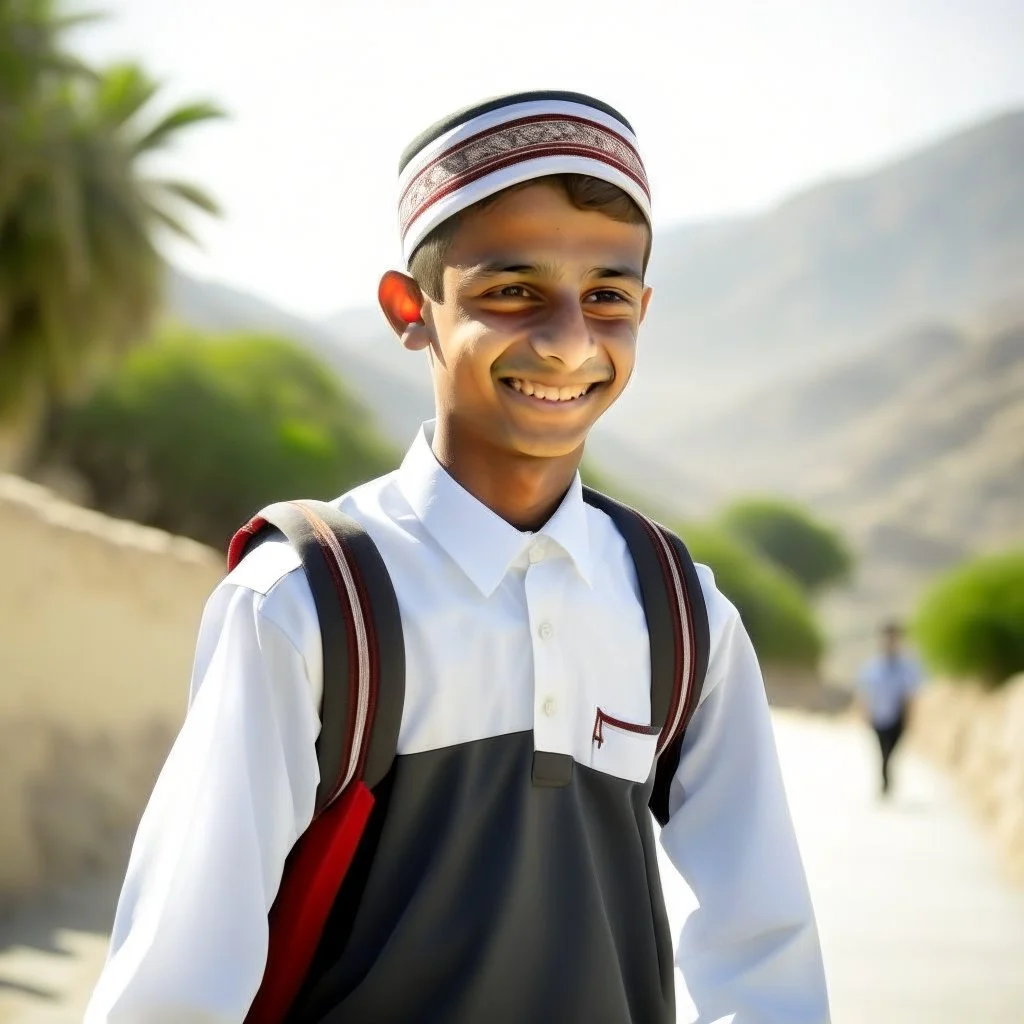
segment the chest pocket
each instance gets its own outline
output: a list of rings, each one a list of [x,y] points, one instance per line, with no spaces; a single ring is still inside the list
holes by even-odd
[[[608,713],[598,706],[595,713],[590,756],[590,766],[599,771],[638,783],[647,782],[655,763],[660,727],[626,721]]]

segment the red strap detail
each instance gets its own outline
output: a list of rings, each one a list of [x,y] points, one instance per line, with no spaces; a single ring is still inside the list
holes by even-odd
[[[666,557],[675,558],[674,548],[669,540],[664,539],[670,553],[667,557],[659,539],[663,534],[659,533],[659,526],[641,513],[635,513],[649,535],[659,563],[672,614],[674,654],[673,690],[662,732],[659,737],[658,746],[662,751],[667,748],[671,740],[670,734],[683,690],[682,671],[684,656],[683,652],[682,621],[684,609],[680,608],[677,599],[671,570]]]
[[[256,516],[234,534],[230,542],[227,557],[227,566],[229,572],[233,570],[241,560],[249,541],[267,525],[267,521],[258,516]]]
[[[356,736],[356,709],[358,705],[360,681],[359,664],[354,617],[358,612],[352,607],[342,575],[342,571],[328,539],[330,527],[300,501],[289,503],[302,514],[312,529],[326,563],[343,612],[342,619],[346,631],[349,657],[346,676],[349,689],[349,713],[345,728],[342,750],[343,756],[339,766],[338,777],[332,781],[327,800],[328,807],[338,797],[346,772],[347,760],[354,744],[362,739]],[[350,566],[354,576],[358,576],[358,568]],[[319,742],[329,741],[334,738],[323,736]],[[333,685],[330,680],[324,679],[324,685]],[[373,724],[368,721],[367,731]]]
[[[289,856],[280,888],[270,913],[270,936],[267,961],[261,986],[245,1019],[245,1024],[280,1024],[297,996],[321,939],[327,919],[362,836],[374,804],[374,796],[361,781],[354,781],[337,800],[307,828]]]
[[[695,685],[696,647],[691,599],[679,554],[667,529],[655,523],[655,529],[659,530],[665,541],[669,554],[680,580],[683,602],[683,607],[679,607],[678,601],[673,598],[672,602],[678,612],[675,618],[676,668],[677,686],[674,691],[665,730],[671,730],[673,721],[678,713],[680,702],[685,700],[687,705],[676,729],[669,735],[663,735],[660,741],[666,749],[685,728]],[[684,640],[682,631],[684,621],[686,625],[690,656],[687,678],[683,679],[682,672],[684,661]],[[665,581],[671,593],[675,593],[670,571]]]
[[[697,642],[693,609],[693,600],[678,550],[672,541],[671,536],[665,528],[661,527],[681,580],[684,608],[680,610],[686,623],[690,654],[689,669],[685,683],[685,705],[678,729],[671,738],[670,742],[684,732],[695,709],[700,696],[696,678],[697,658]],[[677,712],[677,705],[670,710],[673,715]],[[681,636],[681,623],[679,635]]]
[[[362,570],[355,558],[351,558],[350,563],[368,639],[369,667],[369,703],[366,724],[363,735],[360,739],[361,750],[356,769],[356,778],[363,779],[365,774],[365,767],[370,748],[373,727],[376,717],[380,686],[380,658],[379,643],[376,627],[376,620],[367,590]]]

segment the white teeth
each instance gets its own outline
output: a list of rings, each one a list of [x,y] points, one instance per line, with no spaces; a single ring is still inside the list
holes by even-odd
[[[521,379],[510,379],[508,382],[512,388],[526,395],[553,402],[561,402],[570,401],[581,397],[586,394],[591,385],[558,388],[544,385]]]

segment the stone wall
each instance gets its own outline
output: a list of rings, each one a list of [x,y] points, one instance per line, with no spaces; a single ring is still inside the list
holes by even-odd
[[[83,870],[122,868],[135,825],[184,712],[196,632],[204,601],[224,570],[216,553],[192,542],[89,512],[15,476],[0,476],[0,780],[0,905],[45,889]]]
[[[952,773],[970,805],[975,809],[994,838],[1000,855],[1012,879],[1024,885],[1024,678],[1022,674],[996,692],[987,692],[977,687],[939,682],[930,684],[920,698],[915,710],[912,734],[914,744],[927,756]]]

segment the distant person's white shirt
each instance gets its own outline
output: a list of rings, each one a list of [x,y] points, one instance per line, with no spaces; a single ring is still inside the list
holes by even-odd
[[[870,721],[876,728],[887,728],[897,724],[907,703],[917,691],[923,679],[923,671],[917,659],[905,651],[892,656],[878,654],[862,668],[858,682],[858,690],[865,704]]]

